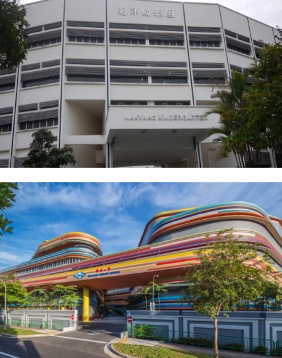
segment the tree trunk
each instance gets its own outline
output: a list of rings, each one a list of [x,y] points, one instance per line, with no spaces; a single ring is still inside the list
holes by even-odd
[[[214,357],[217,358],[219,357],[218,348],[218,319],[217,316],[214,320]]]

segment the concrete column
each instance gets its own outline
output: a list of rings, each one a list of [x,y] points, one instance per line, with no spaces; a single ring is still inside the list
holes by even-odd
[[[87,287],[83,287],[83,322],[89,322],[89,292],[89,288]]]

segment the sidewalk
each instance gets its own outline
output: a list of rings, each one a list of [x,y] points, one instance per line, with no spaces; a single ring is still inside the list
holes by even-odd
[[[166,343],[162,342],[130,338],[123,338],[110,342],[113,343],[136,344],[139,345],[156,346],[168,348],[170,349],[184,351],[194,353],[201,353],[210,354],[212,357],[214,352],[212,348],[208,348],[196,346],[189,345],[175,344]],[[219,354],[220,358],[249,358],[254,357],[263,358],[269,358],[270,356],[234,351],[219,350]],[[112,350],[110,355],[109,352],[107,352],[112,358],[117,357],[121,357]]]

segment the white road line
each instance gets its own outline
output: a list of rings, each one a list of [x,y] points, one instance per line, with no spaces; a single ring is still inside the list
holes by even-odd
[[[70,337],[59,336],[55,335],[50,335],[53,337],[67,339],[75,340],[84,341],[90,342],[97,343],[107,344],[108,342],[101,341],[97,341],[85,339],[82,339]],[[18,358],[17,356],[16,358]]]
[[[15,356],[14,356],[0,351],[0,357],[1,355],[11,358],[20,358]]]

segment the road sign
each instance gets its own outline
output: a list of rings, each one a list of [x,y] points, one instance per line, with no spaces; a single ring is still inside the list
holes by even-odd
[[[127,321],[128,323],[132,323],[133,321],[133,317],[130,315],[127,316]]]
[[[74,315],[73,314],[70,316],[71,320],[74,320]]]

